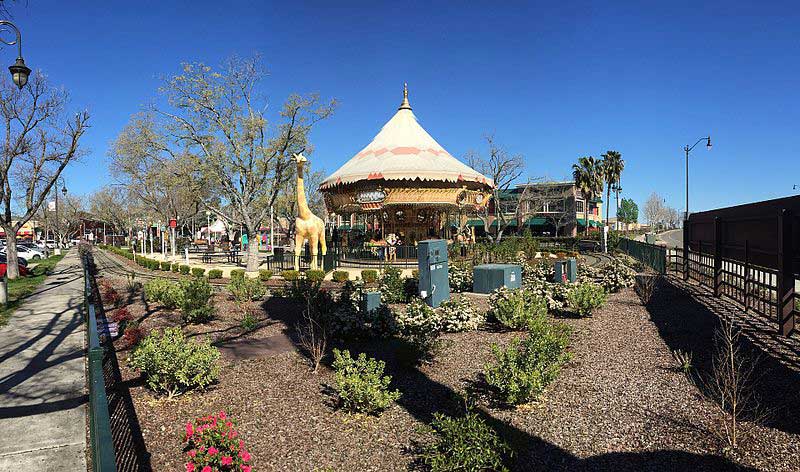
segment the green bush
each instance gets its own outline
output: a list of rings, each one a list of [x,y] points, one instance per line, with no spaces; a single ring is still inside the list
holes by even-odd
[[[245,270],[243,269],[234,269],[230,271],[230,277],[231,279],[244,278],[245,276]]]
[[[250,301],[254,301],[262,299],[266,293],[266,288],[260,279],[245,277],[237,277],[231,279],[230,283],[226,286],[238,303],[245,303]]]
[[[500,437],[477,413],[469,412],[464,416],[459,418],[453,418],[436,412],[427,432],[433,436],[432,441],[422,446],[421,459],[429,467],[432,472],[459,471],[506,471],[505,461],[513,455],[511,449]]]
[[[181,264],[177,263],[173,263],[171,267],[172,272],[178,273],[180,269]]]
[[[385,268],[379,279],[379,289],[384,303],[398,303],[406,301],[404,280],[401,275],[401,270],[395,267],[390,266]]]
[[[448,268],[448,280],[451,291],[455,293],[471,291],[473,287],[473,268],[471,264],[457,263],[453,263]]]
[[[260,270],[259,271],[259,279],[262,281],[268,281],[272,278],[273,274],[273,271],[268,269],[262,269]]]
[[[205,269],[200,267],[195,267],[191,268],[191,274],[196,277],[202,277],[205,273]]]
[[[526,290],[501,290],[493,294],[490,300],[490,314],[503,326],[510,329],[527,329],[529,325],[547,314],[547,303],[545,299]]]
[[[488,384],[496,389],[506,403],[514,405],[528,402],[539,397],[547,386],[558,376],[561,367],[569,358],[569,354],[566,350],[569,339],[569,331],[565,325],[551,323],[543,318],[530,326],[528,335],[523,339],[513,339],[504,349],[493,343],[492,350],[495,358],[494,363],[485,367],[485,378]]]
[[[339,397],[340,405],[348,411],[370,414],[378,413],[386,408],[401,396],[398,390],[390,391],[391,376],[384,375],[385,362],[367,357],[364,353],[360,353],[357,359],[353,359],[348,350],[341,351],[334,348],[334,358],[333,367],[335,371],[335,389]]]
[[[171,267],[171,263],[168,261],[164,261],[160,262],[160,269],[163,271],[170,271]]]
[[[332,275],[333,280],[337,282],[341,283],[345,282],[349,280],[349,273],[346,271],[334,271]]]
[[[212,319],[214,314],[214,308],[210,302],[213,292],[212,288],[207,279],[203,278],[183,279],[180,284],[181,294],[179,305],[181,309],[183,320],[187,323],[203,323]]]
[[[222,278],[222,270],[218,269],[209,269],[207,275],[208,279],[217,279]]]
[[[143,287],[146,300],[152,302],[159,302],[166,308],[173,308],[177,306],[181,297],[181,290],[178,284],[168,279],[159,277],[146,282]]]
[[[314,282],[322,282],[325,277],[325,272],[322,270],[309,270],[305,272],[305,276],[309,281]]]
[[[366,283],[375,283],[378,279],[378,272],[373,269],[366,269],[361,271],[361,276],[362,280]]]
[[[219,374],[218,360],[220,356],[219,351],[211,345],[209,340],[202,342],[195,342],[186,339],[179,327],[165,328],[162,332],[156,330],[140,342],[133,350],[130,357],[130,366],[144,373],[147,386],[158,392],[166,393],[171,397],[178,393],[194,388],[204,388],[216,380]]]
[[[281,272],[281,276],[287,281],[295,281],[299,279],[299,272],[295,270],[284,270]]]
[[[448,300],[442,303],[437,310],[439,314],[442,330],[446,332],[459,332],[463,331],[476,330],[484,320],[484,316],[478,312],[467,297],[462,296],[453,296]]]
[[[411,355],[415,361],[430,361],[434,356],[441,345],[440,338],[442,328],[441,319],[438,313],[419,298],[415,298],[407,305],[405,310],[397,313],[395,319],[401,338],[407,341],[412,350]]]
[[[190,266],[184,265],[180,265],[179,268],[179,272],[183,275],[188,275],[190,272]]]
[[[581,316],[590,316],[594,310],[602,306],[606,301],[606,293],[602,286],[591,283],[580,283],[571,289],[567,297],[568,303],[571,310]]]

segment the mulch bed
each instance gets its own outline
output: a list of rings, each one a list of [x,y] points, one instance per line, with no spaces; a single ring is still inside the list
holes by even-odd
[[[514,453],[513,470],[728,470],[743,466],[767,470],[799,470],[800,434],[796,431],[772,427],[756,427],[754,436],[734,454],[723,454],[721,443],[713,433],[721,417],[716,408],[676,366],[671,347],[662,336],[665,326],[681,326],[698,306],[675,304],[681,293],[664,290],[645,308],[631,289],[610,296],[608,304],[591,318],[562,320],[573,327],[572,359],[539,403],[510,409],[484,401],[477,408],[511,443]],[[483,330],[445,335],[446,346],[433,364],[410,368],[398,360],[393,342],[377,341],[351,346],[351,350],[381,355],[403,396],[379,417],[354,416],[337,410],[329,389],[333,375],[326,365],[317,375],[311,373],[305,358],[295,350],[281,349],[239,358],[223,356],[220,381],[206,391],[193,392],[171,399],[154,396],[126,365],[127,351],[116,341],[121,372],[130,390],[153,470],[184,470],[180,436],[187,421],[222,409],[239,420],[239,428],[254,457],[256,470],[326,470],[369,471],[406,470],[414,465],[414,442],[424,439],[417,430],[438,410],[454,415],[464,411],[463,392],[481,387],[479,374],[491,357],[490,344],[504,344],[520,333]],[[247,333],[240,326],[241,313],[225,294],[215,295],[219,317],[207,325],[185,327],[190,335],[209,336],[218,344],[274,339],[277,335],[291,338],[298,310],[292,303],[275,298],[249,308],[259,316],[259,327]],[[180,323],[179,313],[146,304],[137,292],[128,297],[128,308],[146,329]],[[114,280],[117,289],[124,292],[124,281]],[[486,300],[470,296],[480,305]]]

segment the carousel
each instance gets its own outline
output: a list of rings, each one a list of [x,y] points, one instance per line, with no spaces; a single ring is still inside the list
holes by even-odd
[[[404,87],[403,100],[397,111],[368,145],[322,182],[320,189],[324,196],[326,206],[344,245],[352,245],[355,234],[376,245],[413,245],[418,241],[431,238],[456,239],[475,239],[464,230],[467,219],[487,205],[493,185],[492,181],[452,156],[421,127],[409,104],[407,87]]]

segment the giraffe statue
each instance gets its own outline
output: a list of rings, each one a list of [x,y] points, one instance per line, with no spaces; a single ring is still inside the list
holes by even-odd
[[[317,216],[312,213],[308,206],[305,193],[303,172],[307,158],[300,153],[293,155],[297,165],[297,197],[298,215],[295,222],[295,259],[294,264],[295,270],[299,270],[300,262],[300,257],[306,238],[309,242],[311,255],[311,269],[317,269],[318,245],[321,245],[321,252],[323,256],[327,253],[324,222]]]

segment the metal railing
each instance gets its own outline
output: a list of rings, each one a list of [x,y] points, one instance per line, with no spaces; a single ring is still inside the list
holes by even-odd
[[[666,274],[667,268],[667,251],[665,247],[650,244],[625,238],[621,238],[618,244],[617,249],[627,254],[661,274]]]
[[[90,270],[89,256],[83,255],[82,260],[85,284],[84,294],[87,317],[87,326],[88,348],[87,378],[89,390],[89,435],[92,464],[92,470],[96,472],[116,472],[116,462],[110,423],[110,419],[103,367],[106,350],[103,344],[98,330],[97,311],[94,301],[96,292],[93,275]]]

